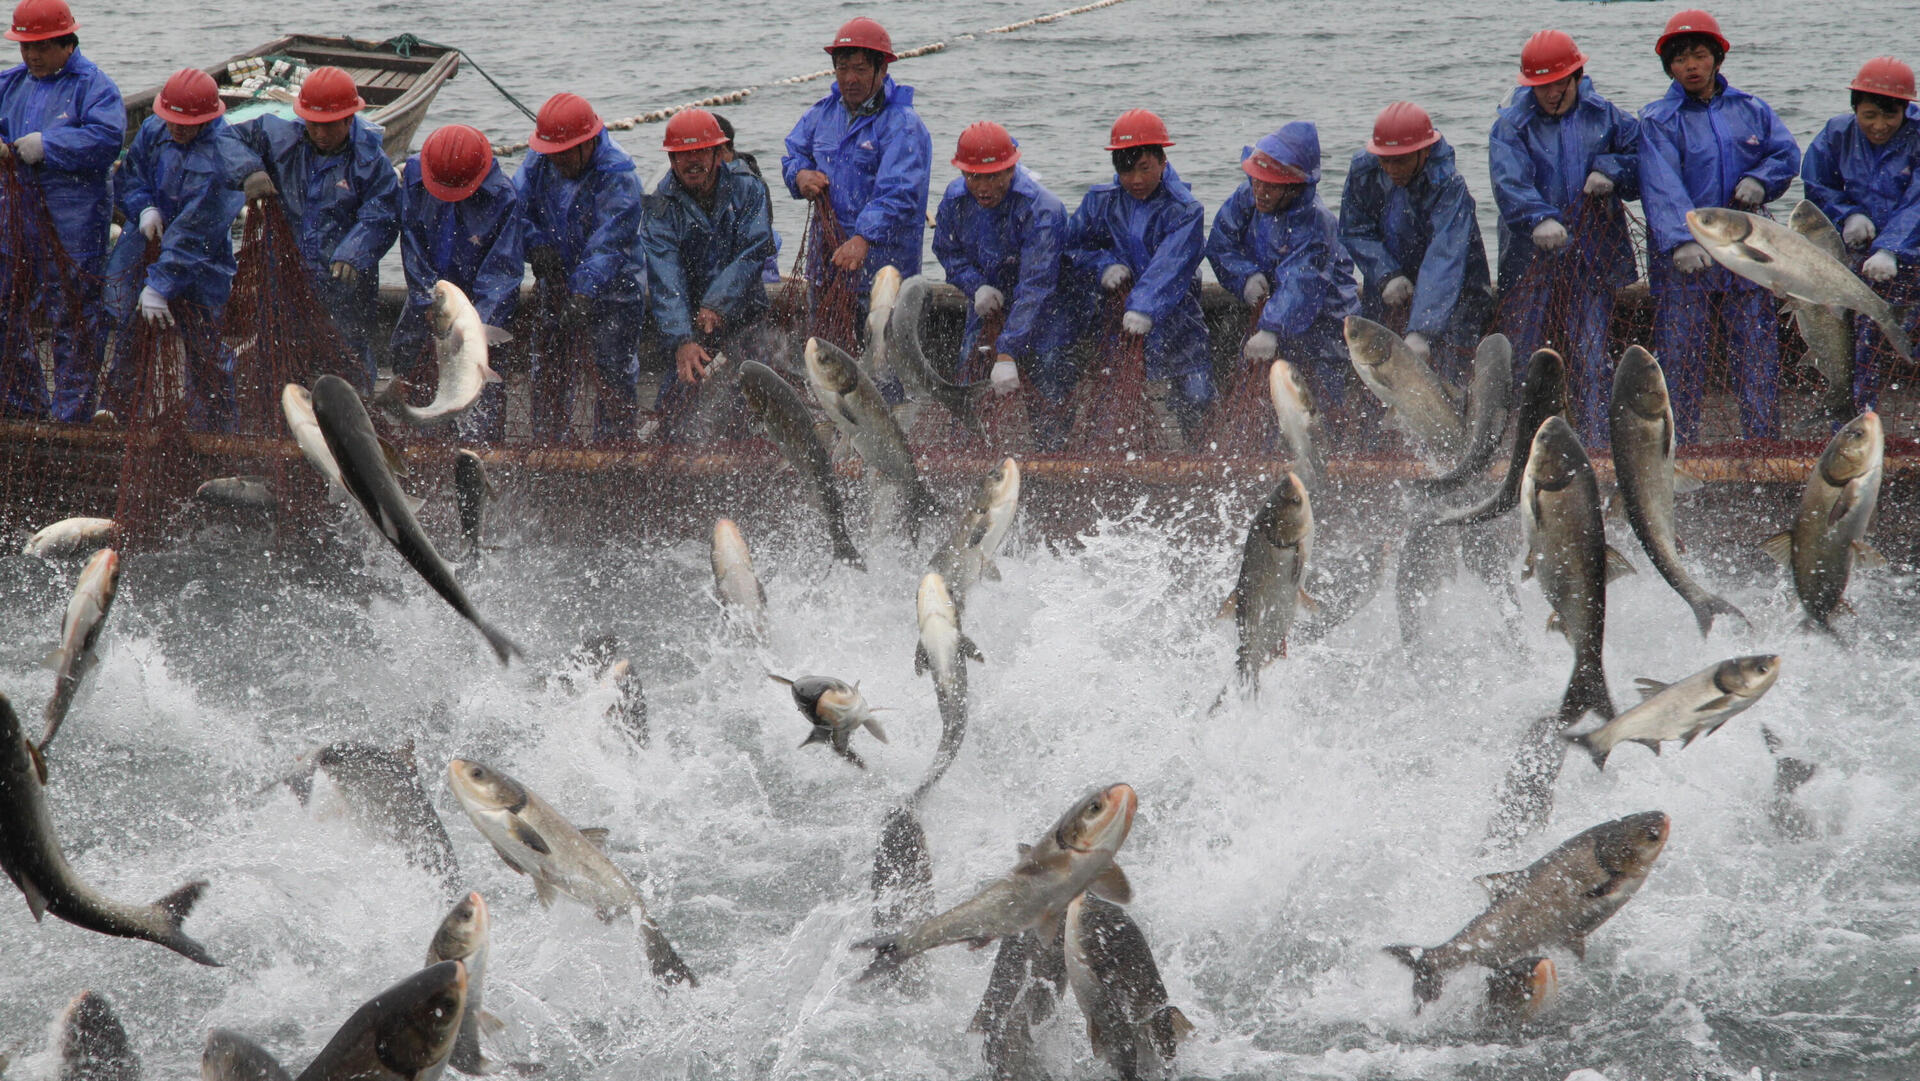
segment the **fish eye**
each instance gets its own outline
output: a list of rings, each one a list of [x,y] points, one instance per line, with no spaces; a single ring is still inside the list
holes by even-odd
[[[481,767],[476,765],[469,768],[469,775],[476,780],[484,777],[486,771]]]

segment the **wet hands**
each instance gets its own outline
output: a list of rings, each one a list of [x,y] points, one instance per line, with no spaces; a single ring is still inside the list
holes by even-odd
[[[1106,268],[1102,273],[1100,281],[1102,289],[1111,292],[1119,290],[1130,280],[1132,275],[1131,271],[1125,264],[1115,263]]]
[[[268,173],[262,170],[257,170],[248,174],[243,180],[243,191],[246,201],[251,202],[278,194],[277,189]]]
[[[23,136],[13,144],[12,152],[23,163],[29,165],[39,165],[44,159],[44,149],[42,133],[32,132]]]
[[[795,185],[801,198],[810,200],[820,197],[830,188],[830,178],[822,171],[802,169],[795,174]]]
[[[869,242],[862,236],[856,235],[850,238],[833,252],[831,259],[834,266],[845,272],[856,272],[862,268],[866,260],[870,247]]]
[[[163,231],[163,220],[160,212],[155,207],[147,207],[139,213],[137,230],[150,241],[160,241]]]
[[[993,390],[999,396],[1007,396],[1018,390],[1020,384],[1017,366],[1013,358],[1005,354],[999,354],[990,372],[990,383]]]
[[[1764,186],[1754,177],[1743,177],[1734,188],[1733,202],[1741,206],[1756,207],[1764,203],[1766,198]]]
[[[1261,330],[1252,335],[1243,346],[1243,356],[1249,361],[1271,361],[1277,354],[1277,338],[1271,331]]]
[[[721,331],[725,321],[723,316],[715,310],[707,307],[701,307],[695,315],[695,324],[701,333],[707,335],[715,335]]]
[[[1126,333],[1143,337],[1153,329],[1153,319],[1145,313],[1134,311],[1127,311],[1124,315],[1122,321],[1122,328]]]
[[[681,381],[690,385],[696,385],[705,379],[707,369],[712,361],[706,350],[696,342],[682,343],[675,351],[676,372]]]
[[[1568,231],[1557,219],[1549,218],[1540,222],[1532,231],[1532,242],[1542,251],[1550,252],[1561,248],[1568,242]]]
[[[1267,278],[1264,274],[1256,273],[1249,276],[1242,290],[1242,299],[1251,307],[1259,307],[1271,294],[1271,288]]]
[[[351,263],[344,261],[333,261],[329,269],[331,280],[349,285],[357,283],[359,276],[359,271]]]
[[[1424,363],[1431,363],[1431,347],[1422,333],[1414,332],[1406,335],[1403,340],[1409,349]]]
[[[1583,193],[1588,196],[1597,197],[1605,197],[1611,195],[1615,189],[1615,185],[1611,178],[1596,170],[1589,173],[1583,186]]]

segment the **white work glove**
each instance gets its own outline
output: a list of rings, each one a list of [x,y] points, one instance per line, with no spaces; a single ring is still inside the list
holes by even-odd
[[[148,323],[163,329],[173,327],[174,321],[168,301],[151,286],[146,286],[139,295],[139,305],[141,317]]]
[[[1252,335],[1243,346],[1243,356],[1249,361],[1270,361],[1276,356],[1278,344],[1276,336],[1271,331],[1261,330]]]
[[[1866,260],[1862,268],[1862,273],[1866,278],[1878,282],[1884,282],[1892,279],[1898,273],[1898,263],[1896,257],[1889,251],[1883,249],[1877,251]]]
[[[349,262],[343,261],[335,261],[330,264],[330,275],[333,280],[348,284],[353,284],[357,282],[360,273],[355,266]]]
[[[157,208],[149,207],[142,210],[138,218],[138,231],[149,240],[157,241],[161,239],[163,228],[162,216]]]
[[[1532,241],[1540,250],[1549,252],[1563,247],[1568,241],[1568,231],[1557,219],[1547,218],[1539,223],[1532,231]]]
[[[1844,222],[1842,232],[1844,243],[1849,247],[1860,248],[1871,242],[1877,235],[1877,229],[1872,220],[1865,214],[1857,213],[1847,217]]]
[[[1589,173],[1583,186],[1583,193],[1589,196],[1604,197],[1613,194],[1615,187],[1613,180],[1601,172],[1596,170]]]
[[[1752,177],[1743,177],[1737,184],[1733,194],[1733,201],[1743,206],[1756,207],[1765,202],[1765,190],[1761,182]]]
[[[245,199],[250,202],[264,197],[278,195],[277,189],[268,173],[263,170],[256,170],[247,175],[243,182],[243,192]]]
[[[1249,276],[1242,290],[1242,298],[1251,307],[1259,307],[1271,294],[1270,282],[1264,274],[1256,273]]]
[[[1125,264],[1115,263],[1103,271],[1100,281],[1101,287],[1108,292],[1116,291],[1128,282],[1132,275],[1131,271]]]
[[[1014,393],[1018,389],[1020,384],[1017,366],[1014,361],[1005,358],[995,361],[990,373],[990,383],[993,390],[997,395],[1004,396]]]
[[[1139,336],[1145,336],[1152,330],[1153,324],[1152,318],[1144,313],[1135,311],[1128,311],[1123,315],[1122,328],[1126,333]]]
[[[1414,284],[1406,275],[1397,275],[1385,283],[1381,293],[1384,303],[1390,306],[1398,306],[1410,302],[1414,292]]]
[[[1685,274],[1695,274],[1708,268],[1712,261],[1705,249],[1696,242],[1689,241],[1677,247],[1672,253],[1672,262],[1676,270]]]
[[[1412,352],[1416,354],[1423,363],[1431,363],[1431,348],[1423,334],[1416,332],[1405,335],[1404,342]]]
[[[13,151],[24,164],[37,165],[43,161],[45,156],[42,136],[41,132],[33,132],[23,136],[13,144]]]
[[[984,283],[976,291],[973,298],[976,312],[983,317],[992,315],[1002,310],[1005,302],[1005,296],[999,289]]]

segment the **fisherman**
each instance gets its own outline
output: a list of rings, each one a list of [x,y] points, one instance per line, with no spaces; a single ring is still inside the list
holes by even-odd
[[[252,155],[223,118],[227,108],[211,75],[189,67],[170,75],[121,163],[115,183],[119,207],[132,227],[123,232],[107,263],[108,308],[124,321],[136,314],[156,329],[169,329],[182,319],[181,336],[186,350],[185,391],[190,423],[200,429],[229,430],[233,419],[235,354],[219,339],[219,327],[237,267],[229,232],[243,205],[242,180],[253,169]],[[116,402],[136,377],[129,361],[117,361],[108,379]],[[158,255],[150,265],[144,264],[148,248],[157,241]]]
[[[716,352],[757,352],[747,344],[750,336],[763,327],[768,308],[767,292],[761,280],[763,265],[775,248],[767,186],[744,164],[737,167],[722,160],[728,140],[713,115],[697,107],[677,113],[668,121],[663,142],[672,172],[657,185],[644,228],[644,246],[660,341],[675,361],[661,385],[660,402],[670,440],[676,439],[686,391],[705,380]]]
[[[832,57],[836,85],[801,116],[786,140],[781,172],[793,198],[809,200],[826,197],[847,239],[826,258],[843,274],[858,274],[854,290],[864,306],[875,271],[891,264],[906,278],[919,274],[931,175],[931,136],[913,106],[913,87],[895,84],[887,69],[896,58],[888,33],[873,19],[858,16],[843,25],[825,49]]]
[[[1866,61],[1850,85],[1852,113],[1832,118],[1808,146],[1801,166],[1806,195],[1840,228],[1843,241],[1855,255],[1856,270],[1893,306],[1914,308],[1905,323],[1910,337],[1920,337],[1920,224],[1920,113],[1912,68],[1890,56]],[[1877,326],[1868,318],[1857,315],[1853,397],[1855,411],[1875,408],[1888,349]]]
[[[1124,298],[1123,333],[1145,338],[1146,376],[1170,381],[1168,402],[1189,445],[1195,445],[1202,419],[1215,394],[1207,332],[1199,301],[1198,269],[1205,251],[1204,209],[1167,160],[1165,148],[1174,144],[1162,119],[1146,109],[1131,109],[1121,114],[1112,126],[1107,147],[1116,173],[1113,179],[1090,188],[1069,221],[1067,248],[1072,267],[1096,280],[1101,290]]]
[[[0,357],[0,412],[79,423],[91,418],[106,329],[100,291],[112,209],[108,172],[124,144],[125,113],[118,87],[78,49],[77,24],[65,0],[22,0],[15,9],[5,38],[19,43],[23,63],[0,73],[0,159],[13,159],[27,187],[44,199],[53,233],[76,273],[67,281],[57,274],[51,250],[38,251],[33,260],[32,304],[52,328],[54,390],[50,409],[43,372],[31,335],[20,335],[20,351]]]
[[[721,114],[715,113],[713,118],[727,141],[719,148],[721,162],[738,171],[743,169],[764,183],[764,178],[755,154],[736,150],[734,129],[728,118]],[[773,233],[774,251],[767,258],[762,267],[762,282],[777,285],[781,280],[779,256],[783,241],[777,231]],[[768,193],[768,214],[771,221],[773,210],[771,192],[769,188]]]
[[[1058,283],[1068,224],[1064,205],[1020,163],[1021,152],[1011,135],[999,124],[984,120],[962,130],[952,164],[962,175],[949,183],[936,214],[933,250],[949,281],[969,300],[957,372],[983,341],[995,357],[990,377],[997,390],[1018,387],[1021,367],[1040,394],[1030,407],[1037,444],[1044,450],[1058,449],[1065,435],[1069,395],[1076,375],[1066,356],[1075,328]]]
[[[1318,192],[1321,156],[1316,125],[1307,121],[1292,121],[1242,151],[1241,169],[1248,177],[1217,211],[1207,245],[1207,256],[1221,285],[1258,311],[1257,328],[1242,348],[1243,360],[1260,365],[1262,380],[1271,361],[1281,356],[1305,370],[1316,402],[1337,408],[1352,370],[1343,334],[1344,318],[1357,312],[1359,303],[1353,260],[1340,240],[1338,217],[1326,207]]]
[[[497,162],[486,136],[471,126],[455,124],[436,129],[404,166],[401,183],[401,253],[409,295],[390,340],[394,376],[410,383],[431,351],[427,312],[433,302],[433,286],[444,278],[468,296],[485,324],[501,328],[514,313],[524,270],[522,240],[524,229],[516,189]],[[495,441],[504,437],[504,385],[492,382],[459,425],[462,438]]]
[[[1686,10],[1670,18],[1655,47],[1672,82],[1667,94],[1641,110],[1641,193],[1649,234],[1650,281],[1655,307],[1655,349],[1668,375],[1678,441],[1689,444],[1699,438],[1703,394],[1717,320],[1724,330],[1729,376],[1738,395],[1743,429],[1749,439],[1778,435],[1777,385],[1779,374],[1777,304],[1764,288],[1717,266],[1689,231],[1684,215],[1696,207],[1730,207],[1754,212],[1781,195],[1798,172],[1801,152],[1786,126],[1765,101],[1731,86],[1719,71],[1729,46],[1713,16],[1701,10]]]
[[[1501,301],[1501,328],[1519,358],[1552,343],[1567,361],[1582,440],[1589,447],[1605,444],[1611,374],[1606,343],[1615,289],[1635,281],[1638,273],[1623,200],[1638,198],[1638,121],[1599,94],[1584,71],[1588,60],[1568,33],[1543,29],[1521,47],[1519,89],[1501,111],[1490,132],[1490,172],[1500,216],[1498,290]]]
[[[593,438],[597,442],[633,437],[636,424],[639,338],[646,313],[647,263],[641,240],[643,184],[631,156],[616,143],[589,103],[578,95],[560,92],[539,109],[529,154],[514,180],[521,203],[523,242],[535,279],[537,316],[532,354],[532,430],[535,440],[567,441],[576,393],[591,393],[591,376],[573,366],[576,347],[589,354],[600,385],[594,408]]]
[[[294,108],[298,122],[267,114],[234,130],[260,158],[260,170],[246,177],[245,191],[249,199],[277,194],[298,239],[301,255],[332,318],[362,367],[351,377],[362,394],[371,394],[377,371],[372,346],[380,262],[398,238],[400,206],[399,183],[384,149],[382,130],[356,115],[366,106],[351,76],[339,67],[325,66],[313,70],[302,83]]]
[[[1492,308],[1489,271],[1476,216],[1476,204],[1456,166],[1454,151],[1418,104],[1394,101],[1377,115],[1370,141],[1352,159],[1340,206],[1340,237],[1362,272],[1361,315],[1397,329],[1404,323],[1405,344],[1447,379],[1463,378]]]

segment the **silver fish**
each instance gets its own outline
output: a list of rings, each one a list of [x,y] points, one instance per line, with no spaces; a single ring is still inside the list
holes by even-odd
[[[1622,742],[1638,742],[1650,748],[1657,755],[1664,740],[1683,740],[1683,748],[1702,735],[1710,735],[1734,716],[1753,706],[1774,684],[1779,675],[1780,657],[1776,655],[1753,655],[1722,661],[1672,684],[1646,678],[1635,680],[1644,700],[1595,731],[1565,737],[1589,752],[1597,768],[1603,769],[1610,752]]]
[[[511,336],[498,328],[485,325],[468,297],[449,281],[441,280],[433,287],[433,301],[426,315],[433,337],[439,378],[434,399],[424,408],[412,407],[402,397],[403,382],[399,380],[391,381],[379,400],[381,404],[413,426],[426,427],[447,421],[472,407],[488,383],[501,383],[501,378],[489,365],[488,346],[511,341]]]
[[[990,974],[988,985],[968,1030],[984,1036],[983,1052],[993,1081],[1044,1081],[1048,1077],[1035,1052],[1033,1030],[1050,1018],[1067,981],[1064,941],[1064,920],[1057,928],[1029,930],[1002,938]]]
[[[201,1081],[292,1081],[291,1076],[271,1053],[251,1038],[228,1029],[216,1028],[210,1030],[200,1058]]]
[[[1794,525],[1763,543],[1762,548],[1790,571],[1795,589],[1812,626],[1830,631],[1833,613],[1846,605],[1843,598],[1855,559],[1877,566],[1886,561],[1862,540],[1875,512],[1883,474],[1884,432],[1879,416],[1870,409],[1835,432],[1810,474]]]
[[[600,919],[609,922],[630,914],[639,926],[654,976],[665,984],[698,982],[651,917],[635,886],[602,850],[606,831],[597,829],[591,839],[543,800],[511,777],[475,762],[455,758],[448,767],[450,786],[468,816],[509,866],[531,877],[541,904],[548,906],[562,893],[592,908]]]
[[[848,531],[844,504],[828,451],[822,442],[806,406],[792,386],[771,369],[753,360],[741,364],[740,383],[743,396],[782,454],[801,479],[805,491],[824,517],[835,558],[857,569],[864,569],[863,560]]]
[[[92,517],[75,517],[59,521],[36,532],[22,549],[22,554],[43,559],[53,559],[79,555],[110,544],[120,528],[113,519]]]
[[[870,291],[862,363],[875,383],[882,383],[894,376],[888,356],[887,329],[897,304],[902,284],[902,277],[898,269],[888,264],[875,272]]]
[[[1587,936],[1619,910],[1641,887],[1667,841],[1670,825],[1666,814],[1652,810],[1603,823],[1576,835],[1524,869],[1482,876],[1476,879],[1490,894],[1491,905],[1443,945],[1431,947],[1396,945],[1386,951],[1413,970],[1416,1005],[1438,999],[1447,972],[1471,963],[1497,969],[1545,945],[1562,945],[1584,959]]]
[[[1287,639],[1297,613],[1312,547],[1314,520],[1306,488],[1295,474],[1288,472],[1253,519],[1244,544],[1237,582],[1222,612],[1233,612],[1239,639],[1236,666],[1241,686],[1257,693],[1260,672],[1273,657],[1285,655]]]
[[[266,478],[257,475],[218,478],[204,482],[196,489],[195,497],[203,502],[223,508],[247,510],[273,510],[276,506],[276,500]]]
[[[483,1075],[493,1072],[493,1064],[486,1059],[480,1047],[481,1028],[499,1025],[497,1021],[484,1011],[482,1001],[486,966],[490,950],[490,919],[485,901],[479,892],[471,892],[449,911],[430,941],[425,960],[426,967],[446,961],[462,961],[467,971],[467,993],[454,1044],[447,1063],[455,1069],[469,1075]]]
[[[1312,490],[1323,485],[1326,475],[1324,449],[1313,436],[1320,423],[1320,413],[1307,385],[1292,364],[1283,359],[1276,359],[1269,368],[1269,393],[1279,429],[1286,438],[1292,458],[1291,465]]]
[[[43,757],[69,710],[82,680],[95,664],[95,647],[116,595],[121,561],[113,548],[102,548],[91,557],[83,570],[63,620],[60,643],[54,656],[55,686],[43,712],[43,735],[37,747]]]
[[[1569,399],[1564,362],[1556,351],[1540,348],[1530,358],[1521,386],[1515,433],[1507,470],[1499,487],[1479,503],[1441,514],[1438,520],[1453,525],[1472,525],[1486,522],[1505,514],[1518,504],[1521,485],[1534,436],[1549,416],[1566,416],[1569,410]]]
[[[986,438],[977,411],[989,387],[980,384],[964,385],[953,383],[939,373],[925,355],[923,322],[934,283],[917,274],[901,283],[886,330],[886,366],[899,376],[913,397],[933,399],[979,438]]]
[[[960,616],[942,577],[935,572],[923,576],[916,597],[919,637],[914,660],[915,675],[932,674],[942,725],[941,736],[927,774],[912,796],[915,802],[923,799],[956,758],[967,726],[969,702],[968,678],[965,661],[969,658],[984,662],[985,658],[975,643],[960,631]]]
[[[1823,419],[1838,424],[1852,416],[1855,348],[1855,322],[1850,315],[1825,305],[1791,301],[1789,307],[1816,369],[1826,384],[1821,398]],[[1847,255],[1842,236],[1818,205],[1809,199],[1803,199],[1794,209],[1788,219],[1789,226],[1838,262],[1846,263]]]
[[[754,641],[765,642],[768,630],[765,590],[755,574],[751,555],[740,529],[731,519],[721,518],[714,523],[711,548],[711,564],[715,585],[715,592],[721,603],[728,622]]]
[[[1489,973],[1486,982],[1486,1015],[1490,1025],[1515,1026],[1535,1019],[1549,1008],[1557,998],[1559,988],[1557,968],[1551,959],[1540,956],[1529,956],[1500,967]]]
[[[81,992],[70,1001],[61,1018],[57,1043],[60,1061],[57,1081],[137,1081],[140,1075],[139,1058],[133,1050],[125,1029],[104,995],[89,990]]]
[[[890,809],[884,820],[870,879],[873,898],[872,926],[881,931],[924,921],[935,914],[931,858],[925,833],[911,805],[901,805]],[[894,971],[895,985],[908,993],[917,993],[924,988],[924,966],[912,961]]]
[[[442,1075],[458,1035],[466,1001],[468,973],[460,961],[445,961],[415,972],[364,1003],[343,1024],[299,1077],[297,1081],[436,1081]]]
[[[288,427],[304,457],[327,482],[327,499],[331,502],[339,502],[349,497],[339,468],[326,444],[314,414],[311,391],[297,384],[288,384],[283,387],[281,399],[282,411]]]
[[[1563,417],[1549,417],[1535,436],[1521,489],[1521,509],[1529,546],[1524,577],[1537,577],[1553,609],[1548,628],[1562,630],[1574,650],[1575,662],[1562,702],[1560,718],[1568,723],[1591,710],[1609,721],[1616,715],[1603,668],[1607,581],[1611,572],[1632,568],[1606,544],[1596,479],[1583,446]]]
[[[1422,456],[1435,463],[1458,462],[1467,444],[1467,427],[1437,375],[1391,329],[1354,314],[1345,319],[1345,334],[1352,365],[1364,385],[1391,411],[1396,425],[1413,440]]]
[[[998,580],[1001,576],[992,561],[1018,509],[1021,480],[1019,464],[1011,457],[1005,459],[980,482],[969,502],[963,509],[952,533],[936,550],[929,562],[929,569],[943,576],[957,610],[964,610],[966,595],[980,578]]]
[[[800,747],[822,742],[828,743],[834,751],[860,768],[865,764],[850,747],[851,734],[864,727],[883,743],[888,742],[884,731],[856,686],[828,676],[805,676],[791,680],[769,673],[772,680],[790,688],[794,703],[813,728]]]
[[[472,450],[463,448],[456,452],[454,473],[456,505],[462,533],[470,558],[481,550],[483,525],[488,502],[494,491],[480,456]]]
[[[809,338],[804,353],[809,384],[822,409],[854,447],[868,467],[892,484],[901,494],[910,539],[917,543],[921,521],[940,511],[939,502],[926,487],[905,436],[873,382],[844,351],[823,339]]]
[[[1167,1076],[1179,1042],[1191,1034],[1194,1028],[1179,1009],[1171,1004],[1146,939],[1123,908],[1090,894],[1082,894],[1069,904],[1066,915],[1064,949],[1069,984],[1087,1021],[1087,1031],[1095,1052],[1112,1066],[1123,1080]]]
[[[1506,426],[1512,393],[1513,365],[1512,345],[1504,334],[1496,333],[1482,339],[1477,349],[1469,395],[1470,415],[1465,451],[1457,464],[1440,476],[1416,482],[1431,495],[1453,490],[1482,474],[1497,450]]]
[[[459,880],[459,869],[450,837],[421,782],[416,765],[412,739],[393,749],[346,740],[317,748],[302,759],[300,768],[283,779],[303,806],[309,799],[314,772],[325,772],[338,789],[356,829],[402,849],[408,862],[438,877],[450,891]]]

